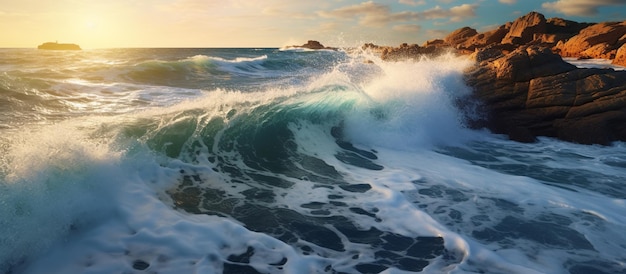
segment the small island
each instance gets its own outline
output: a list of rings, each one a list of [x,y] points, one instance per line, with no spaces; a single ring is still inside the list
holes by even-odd
[[[51,42],[47,42],[38,46],[38,49],[49,50],[81,50],[80,46],[76,44],[65,43]]]
[[[309,40],[308,42],[302,45],[299,45],[287,46],[288,49],[301,49],[320,50],[338,50],[338,48],[332,47],[327,47],[323,45],[319,42],[314,40]]]

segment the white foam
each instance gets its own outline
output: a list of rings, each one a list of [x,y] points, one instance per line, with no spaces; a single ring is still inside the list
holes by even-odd
[[[612,60],[604,59],[581,59],[570,57],[564,57],[563,60],[576,66],[579,68],[594,68],[607,69],[622,70],[626,70],[626,67],[618,65],[612,64]]]
[[[364,193],[350,193],[337,187],[318,187],[306,178],[295,178],[259,170],[257,174],[272,175],[295,184],[292,188],[268,188],[277,194],[272,207],[293,210],[306,217],[314,214],[300,205],[311,202],[330,203],[329,195],[342,194],[341,202],[374,213],[376,218],[352,212],[346,207],[328,207],[329,215],[346,218],[362,229],[374,228],[412,238],[423,236],[443,236],[448,258],[437,257],[424,269],[425,273],[499,272],[504,273],[563,273],[571,261],[609,261],[619,266],[624,260],[626,193],[598,189],[604,185],[626,177],[624,144],[618,143],[611,147],[585,146],[544,139],[536,144],[519,144],[482,132],[471,132],[464,128],[453,102],[467,92],[460,77],[464,63],[455,58],[405,62],[365,64],[359,62],[343,63],[304,86],[268,89],[249,93],[219,89],[203,92],[200,98],[180,98],[163,106],[106,117],[76,118],[44,127],[25,126],[21,132],[5,132],[0,139],[0,191],[0,235],[5,245],[0,251],[0,262],[8,262],[16,273],[113,273],[134,272],[133,264],[137,260],[150,264],[147,270],[162,273],[221,273],[229,255],[244,254],[249,246],[256,250],[250,264],[263,273],[323,273],[329,264],[335,271],[353,271],[355,263],[375,261],[375,254],[368,244],[350,243],[344,235],[339,237],[347,251],[343,253],[312,246],[318,252],[306,255],[299,250],[267,235],[251,231],[232,218],[190,214],[175,210],[172,198],[165,192],[179,185],[181,169],[193,169],[212,187],[236,196],[244,187],[226,183],[229,175],[216,173],[208,158],[218,148],[215,143],[198,152],[198,163],[168,158],[144,143],[154,132],[185,120],[196,121],[198,127],[213,117],[223,118],[225,129],[242,121],[237,119],[268,105],[303,111],[311,117],[290,124],[299,153],[316,158],[333,167],[347,184],[368,184],[373,188]],[[495,228],[507,217],[530,223],[546,216],[569,223],[562,226],[583,236],[594,249],[567,248],[522,237],[510,237],[505,240],[480,238],[474,233]],[[373,171],[343,162],[335,156],[342,151],[330,129],[335,126],[343,128],[345,138],[361,150],[374,151],[378,158],[372,161],[385,169]],[[580,172],[585,179],[603,176],[588,186],[571,181],[552,182],[532,174],[533,167],[547,168],[545,172]],[[498,169],[499,165],[529,166],[528,173]],[[251,171],[241,160],[234,162],[238,169]],[[282,270],[271,264],[288,258]],[[393,267],[382,273],[407,273]],[[144,99],[151,102],[162,95],[152,94]],[[472,155],[455,154],[454,147]],[[125,134],[126,129],[148,132]]]
[[[275,271],[267,262],[278,262],[283,258],[289,258],[283,269],[288,273],[297,273],[303,269],[321,269],[325,260],[316,256],[298,257],[293,248],[274,238],[247,230],[239,224],[227,219],[202,215],[191,215],[179,213],[160,200],[158,194],[173,186],[178,169],[163,168],[151,153],[135,148],[128,153],[117,151],[107,143],[110,139],[93,139],[88,136],[97,128],[91,120],[85,124],[75,120],[31,132],[30,136],[12,136],[6,170],[7,184],[3,184],[2,201],[5,205],[1,212],[4,225],[0,229],[4,245],[0,257],[3,262],[14,264],[14,270],[26,273],[97,273],[132,272],[135,259],[150,263],[151,268],[163,273],[174,273],[200,271],[204,273],[221,273],[222,265],[229,255],[245,253],[247,247],[252,246],[258,251],[250,264],[262,270]],[[27,258],[26,265],[17,264],[22,258]],[[72,132],[74,139],[65,138],[67,132]],[[100,122],[112,122],[103,117]],[[39,256],[37,260],[31,261],[34,256]]]
[[[202,55],[196,55],[194,56],[193,56],[183,60],[184,61],[202,62],[206,62],[208,60],[212,60],[227,63],[239,63],[250,62],[257,63],[268,59],[268,55],[263,55],[256,57],[237,57],[233,59],[227,59],[219,57]]]
[[[383,71],[368,82],[362,83],[360,88],[369,100],[346,119],[347,136],[356,143],[363,143],[402,149],[413,149],[433,145],[461,141],[469,137],[472,133],[464,129],[463,116],[455,105],[455,100],[469,94],[469,90],[462,80],[463,69],[470,64],[466,59],[447,55],[432,59],[424,58],[418,62],[409,61],[388,63],[384,62],[375,63]]]

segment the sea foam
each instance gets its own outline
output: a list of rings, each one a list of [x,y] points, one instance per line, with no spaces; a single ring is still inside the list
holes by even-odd
[[[117,77],[114,81],[136,87],[146,104],[137,104],[134,110],[111,113],[92,111],[43,124],[24,124],[17,130],[5,130],[0,138],[0,203],[1,271],[17,273],[129,273],[133,272],[276,273],[380,272],[385,273],[560,273],[590,271],[609,273],[623,272],[626,220],[623,215],[626,205],[624,144],[605,147],[576,145],[545,138],[534,144],[519,144],[487,132],[467,130],[456,104],[469,92],[461,81],[466,60],[445,57],[407,62],[384,63],[375,58],[364,64],[362,57],[339,57],[333,52],[308,52],[256,51],[240,57],[253,59],[267,54],[267,59],[236,61],[234,49],[219,57],[239,64],[274,65],[277,73],[285,55],[300,63],[283,71],[283,77],[257,79],[261,74],[231,74],[215,87],[193,77],[210,77],[203,74],[184,74],[198,62],[212,62],[207,52],[182,51],[156,65],[150,52],[134,66],[124,62],[110,66],[123,66],[123,73],[155,68],[181,68],[172,75],[175,80],[187,77],[202,89],[177,86],[170,82],[153,83],[155,74],[145,73],[146,79]],[[297,68],[296,79],[291,78],[291,68]],[[66,84],[79,89],[81,81]]]

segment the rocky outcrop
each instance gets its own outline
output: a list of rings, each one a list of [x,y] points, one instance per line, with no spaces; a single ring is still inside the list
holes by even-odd
[[[462,44],[468,40],[468,39],[477,35],[478,33],[475,29],[468,27],[464,27],[454,31],[444,38],[444,43],[445,43],[450,46],[455,47],[460,44]]]
[[[488,46],[499,45],[504,37],[506,36],[509,31],[510,25],[502,25],[497,29],[478,34],[467,39],[461,44],[457,45],[452,45],[456,48],[473,52],[477,49],[483,48]]]
[[[466,27],[458,29],[449,34],[444,40],[447,45],[456,49],[463,53],[470,53],[478,49],[488,47],[496,47],[504,51],[509,52],[520,46],[532,44],[553,47],[560,42],[564,42],[576,35],[583,29],[591,25],[586,23],[579,23],[559,18],[553,18],[547,19],[541,14],[536,12],[532,12],[519,18],[512,22],[507,23],[495,29],[479,33],[472,32],[473,29]]]
[[[418,59],[422,56],[427,55],[437,55],[449,51],[448,46],[440,40],[432,41],[430,45],[420,46],[416,44],[410,44],[404,43],[397,47],[380,46],[369,43],[366,44],[361,47],[362,50],[372,52],[379,54],[380,58],[385,61],[398,61],[403,60]]]
[[[548,48],[535,46],[527,46],[518,49],[506,55],[500,54],[489,49],[482,50],[473,55],[478,64],[466,74],[467,83],[473,88],[475,97],[482,103],[486,116],[483,121],[474,121],[476,126],[484,126],[497,133],[507,134],[512,140],[527,142],[535,141],[535,136],[547,136],[584,144],[608,144],[615,140],[626,141],[626,71],[615,71],[611,69],[579,69],[563,60]]]
[[[625,66],[626,68],[626,43],[625,43],[617,50],[615,58],[612,62],[612,63],[616,65]]]
[[[513,22],[508,33],[506,34],[501,43],[506,44],[510,44],[521,45],[529,43],[535,39],[535,34],[543,34],[547,33],[548,28],[546,18],[542,14],[535,12],[530,12],[530,13],[519,18]]]
[[[316,50],[337,50],[337,48],[331,47],[327,47],[323,45],[318,41],[312,40],[310,40],[305,43],[306,44],[300,45],[289,46],[286,48],[300,48]]]
[[[572,37],[568,40],[560,43],[554,48],[560,55],[568,57],[591,58],[614,59],[618,50],[626,41],[626,21],[622,22],[613,22],[599,23],[588,27],[581,30],[580,33]]]
[[[469,27],[457,29],[444,38],[428,41],[423,46],[403,44],[399,47],[381,47],[369,44],[366,48],[375,49],[384,60],[396,60],[413,59],[422,55],[452,50],[460,54],[470,54],[477,64],[466,73],[466,81],[474,90],[474,95],[486,115],[481,119],[470,120],[473,127],[486,127],[495,132],[508,135],[513,140],[531,142],[538,136],[546,136],[584,144],[608,144],[614,141],[626,141],[626,71],[617,71],[610,69],[580,69],[562,60],[561,56],[571,57],[612,59],[614,64],[626,66],[626,21],[594,24],[580,23],[559,18],[547,19],[539,13],[532,12],[496,29],[480,33]],[[460,107],[473,105],[461,102]]]

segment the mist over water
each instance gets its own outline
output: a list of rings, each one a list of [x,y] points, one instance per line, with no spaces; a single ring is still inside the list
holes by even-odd
[[[368,55],[329,51],[294,51],[274,49],[126,49],[59,52],[13,49],[1,51],[0,67],[0,272],[23,273],[260,273],[618,273],[626,271],[625,201],[626,149],[621,142],[608,147],[578,145],[545,138],[534,144],[519,144],[487,132],[467,129],[458,102],[466,101],[471,92],[463,83],[463,69],[472,64],[454,55],[388,64]]]

